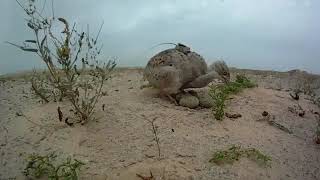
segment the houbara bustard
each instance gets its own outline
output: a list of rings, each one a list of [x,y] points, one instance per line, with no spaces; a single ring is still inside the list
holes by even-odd
[[[201,88],[206,86],[215,79],[219,79],[226,83],[229,82],[230,78],[229,68],[224,61],[216,61],[208,68],[207,64],[202,56],[201,56],[195,52],[192,52],[189,47],[179,43],[173,48],[165,50],[157,54],[150,59],[145,68],[144,73],[144,77],[149,81],[150,85],[160,90],[160,95],[165,96],[177,104],[173,96],[189,88]]]

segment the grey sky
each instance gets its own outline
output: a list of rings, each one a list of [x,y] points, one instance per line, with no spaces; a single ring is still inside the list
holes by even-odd
[[[244,68],[269,69],[284,71],[297,68],[306,70],[316,73],[320,73],[320,22],[320,0],[160,0],[79,0],[55,0],[56,15],[70,18],[70,22],[76,22],[80,28],[90,24],[92,30],[97,29],[103,20],[105,22],[101,38],[104,45],[104,53],[105,57],[113,56],[118,57],[118,63],[122,66],[144,66],[150,56],[159,51],[170,46],[164,46],[148,51],[150,47],[163,42],[182,42],[201,54],[209,63],[219,58],[224,58],[229,65]],[[32,34],[25,29],[24,16],[22,11],[13,0],[3,0],[0,10],[1,23],[0,34],[0,74],[39,67],[40,60],[35,56],[29,53],[22,52],[1,42],[8,40],[14,42],[31,38]]]

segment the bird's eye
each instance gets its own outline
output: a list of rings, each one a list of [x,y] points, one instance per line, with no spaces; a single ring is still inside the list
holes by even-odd
[[[169,64],[169,66],[173,66],[173,64]]]

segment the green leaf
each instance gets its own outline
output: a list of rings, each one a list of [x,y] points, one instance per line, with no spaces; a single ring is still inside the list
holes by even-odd
[[[38,49],[28,48],[21,47],[21,48],[23,51],[34,52],[38,52]]]
[[[37,43],[37,41],[35,40],[25,40],[25,42],[30,43]]]
[[[29,28],[33,29],[34,30],[35,30],[35,26],[30,22],[27,23],[27,24]]]

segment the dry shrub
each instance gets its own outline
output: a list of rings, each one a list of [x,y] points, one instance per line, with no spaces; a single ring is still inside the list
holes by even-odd
[[[18,4],[22,7],[26,14],[27,28],[33,32],[34,38],[30,40],[25,40],[23,45],[18,45],[8,42],[8,43],[17,47],[24,51],[35,53],[42,61],[45,64],[48,71],[46,76],[42,77],[35,75],[32,79],[32,89],[43,101],[48,102],[52,100],[56,101],[66,99],[71,103],[74,111],[82,124],[91,119],[95,107],[103,92],[102,91],[103,86],[110,77],[112,71],[116,65],[114,60],[110,60],[106,63],[101,63],[100,57],[102,46],[98,44],[98,41],[102,26],[95,37],[91,37],[89,31],[89,26],[87,26],[87,30],[79,32],[76,28],[76,24],[70,25],[68,21],[64,18],[56,18],[53,12],[53,17],[45,17],[38,11],[36,0],[28,0],[25,6],[16,0]]]
[[[295,77],[293,78],[295,82],[294,91],[299,92],[301,92],[307,95],[314,96],[314,90],[318,88],[319,88],[319,84],[318,86],[317,83],[313,83],[317,80],[318,77],[316,75],[310,74],[304,71],[302,71],[298,70],[293,73],[292,71],[289,75]]]

